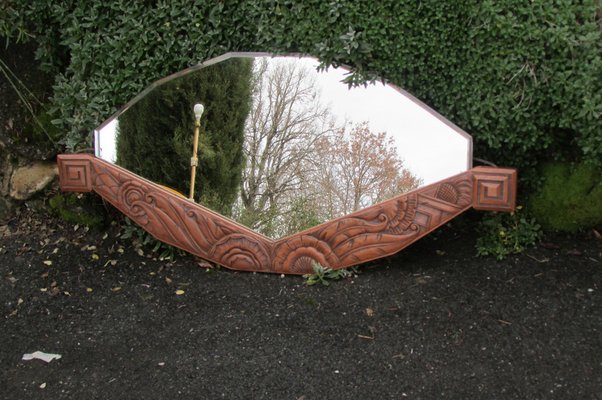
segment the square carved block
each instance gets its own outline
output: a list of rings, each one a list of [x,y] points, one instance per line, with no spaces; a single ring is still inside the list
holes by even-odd
[[[69,155],[58,155],[59,174],[60,190],[71,192],[88,192],[92,191],[92,183],[90,159],[88,155],[69,154]]]
[[[516,193],[517,173],[516,169],[488,167],[477,167],[473,169],[473,207],[478,210],[497,211],[514,211],[516,204]]]

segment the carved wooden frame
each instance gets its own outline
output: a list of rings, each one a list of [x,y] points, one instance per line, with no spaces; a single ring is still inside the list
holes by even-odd
[[[394,254],[470,208],[495,211],[512,211],[515,207],[517,173],[515,169],[479,167],[401,195],[391,199],[287,237],[274,240],[251,230],[236,222],[175,194],[163,187],[142,178],[120,167],[88,154],[68,154],[58,156],[60,186],[63,191],[87,192],[94,191],[159,240],[228,268],[236,270],[292,274],[313,273],[312,264],[317,262],[326,267],[337,270]]]

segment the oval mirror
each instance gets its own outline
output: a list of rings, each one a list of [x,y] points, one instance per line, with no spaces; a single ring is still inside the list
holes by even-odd
[[[472,139],[469,135],[405,91],[389,84],[375,83],[351,88],[344,82],[350,71],[344,68],[322,68],[316,59],[309,57],[232,53],[175,74],[153,84],[95,130],[95,151],[97,157],[116,164],[189,198],[191,187],[194,201],[237,221],[268,237],[277,238],[289,235],[380,202],[400,194],[471,169]],[[196,133],[193,109],[196,103],[205,106]]]

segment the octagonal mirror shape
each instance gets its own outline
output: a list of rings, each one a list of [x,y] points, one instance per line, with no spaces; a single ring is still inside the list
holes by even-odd
[[[377,82],[351,88],[344,80],[351,73],[345,67],[320,69],[318,60],[310,57],[261,54],[229,54],[165,78],[153,84],[95,131],[95,155],[189,198],[191,187],[191,170],[196,169],[193,200],[268,237],[275,238],[285,237],[470,169],[472,157],[472,137],[407,92],[392,85]],[[200,121],[196,168],[192,168],[195,117],[193,111],[195,103],[205,106]]]
[[[377,83],[351,88],[345,82],[350,72],[344,68],[321,68],[317,60],[303,56],[273,56],[269,54],[230,53],[164,78],[148,87],[95,130],[95,154],[64,154],[58,156],[60,186],[63,191],[87,192],[94,191],[159,240],[226,267],[237,270],[297,274],[313,273],[316,266],[338,269],[392,255],[472,207],[480,210],[513,211],[516,197],[516,170],[510,168],[472,167],[472,137],[407,92],[392,85]]]

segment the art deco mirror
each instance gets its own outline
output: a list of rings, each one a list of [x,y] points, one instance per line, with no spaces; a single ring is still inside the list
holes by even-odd
[[[514,209],[516,172],[511,169],[472,167],[472,139],[469,135],[405,91],[388,84],[376,83],[350,88],[344,81],[349,72],[343,68],[319,68],[318,61],[310,57],[231,53],[157,81],[95,130],[95,155],[63,155],[59,157],[62,190],[97,192],[160,240],[232,269],[301,274],[311,272],[313,262],[336,270],[395,253],[472,206],[476,208],[501,211]]]

